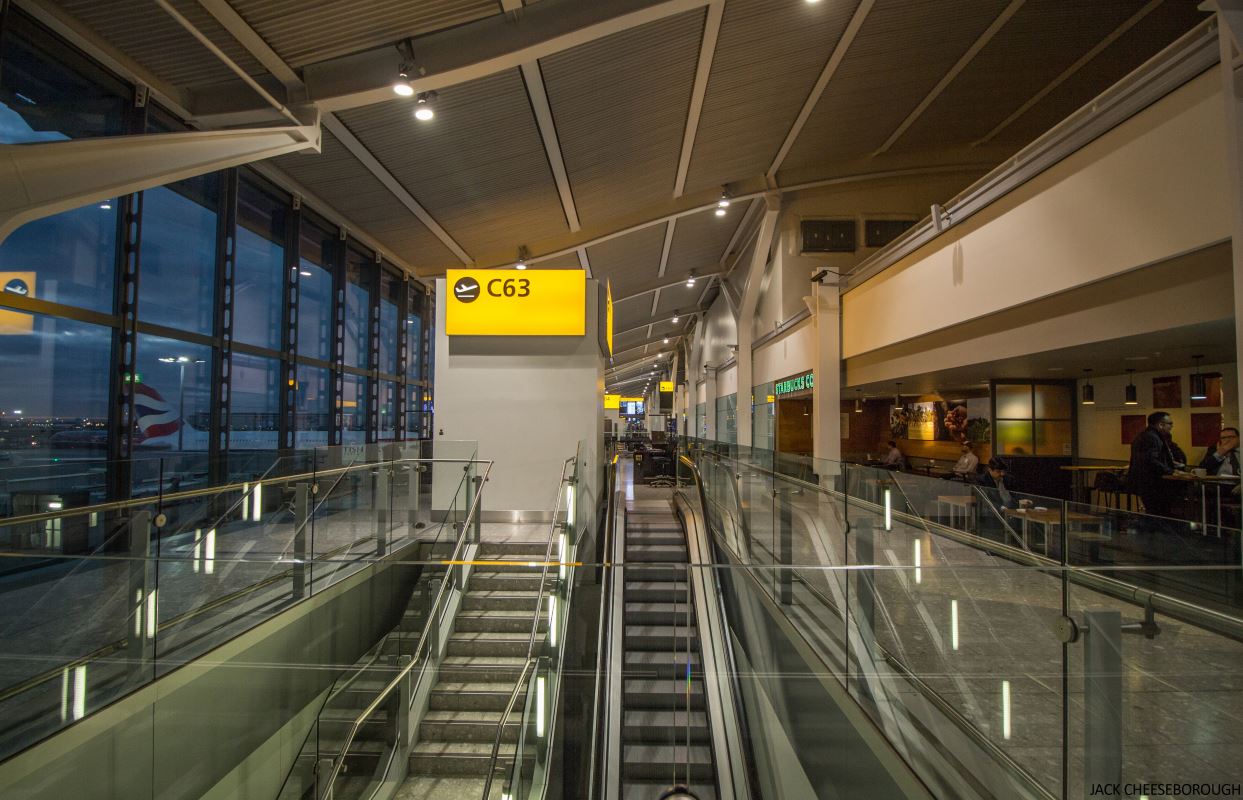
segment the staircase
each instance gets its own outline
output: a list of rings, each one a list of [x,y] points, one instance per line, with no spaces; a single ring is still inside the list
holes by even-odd
[[[409,776],[399,795],[403,799],[481,797],[498,725],[526,661],[542,572],[538,567],[489,565],[473,568],[432,696],[429,710],[422,719],[410,758]],[[548,543],[483,543],[476,557],[480,560],[515,561],[543,561]],[[513,712],[503,732],[498,764],[506,767],[514,756],[525,692],[520,692]],[[537,653],[547,626],[546,614],[541,616],[536,645]],[[499,799],[504,779],[499,774],[493,784],[493,796]],[[555,578],[555,570],[549,569],[548,579]]]
[[[716,782],[705,703],[698,634],[685,566],[688,560],[685,535],[669,500],[630,500],[626,507],[624,590],[624,674],[622,745],[622,800],[650,800],[675,782],[687,782],[701,800],[716,800]]]

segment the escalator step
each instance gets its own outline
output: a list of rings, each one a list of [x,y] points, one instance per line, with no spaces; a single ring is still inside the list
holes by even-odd
[[[688,641],[691,650],[698,651],[698,633],[695,627],[687,628],[679,626],[645,625],[627,625],[625,629],[625,640],[624,645],[627,650],[660,650],[685,652],[688,648]]]
[[[624,621],[629,625],[654,625],[665,626],[686,625],[688,618],[692,626],[695,622],[694,608],[686,603],[687,598],[683,598],[683,602],[625,602]]]
[[[661,774],[668,774],[671,778],[675,772],[681,778],[689,776],[691,780],[713,781],[715,773],[711,750],[708,746],[692,745],[692,747],[649,744],[624,745],[622,770],[624,777],[634,777],[648,779]]]
[[[625,677],[648,678],[685,678],[685,673],[688,655],[685,651],[675,652],[668,650],[657,650],[651,651],[631,650],[625,653],[623,673]],[[693,677],[701,676],[700,658],[697,650],[692,650],[689,657]]]
[[[710,734],[706,712],[692,711],[688,714],[683,710],[632,709],[624,712],[623,731],[623,740],[627,743],[647,743],[660,744],[685,743],[687,734],[687,727],[689,723],[690,741],[695,744],[710,743]]]
[[[624,683],[624,706],[627,711],[636,709],[675,710],[679,708],[685,709],[688,702],[687,683],[681,680],[671,679],[627,679]],[[690,681],[689,703],[691,710],[703,710],[705,706],[703,687],[699,680]]]
[[[684,545],[674,546],[663,545],[659,546],[644,545],[632,546],[628,544],[625,553],[627,561],[635,561],[649,563],[687,563],[687,552]]]
[[[673,602],[680,599],[684,600],[688,595],[688,584],[682,581],[657,581],[627,580],[624,589],[626,602]]]
[[[622,800],[652,800],[659,797],[670,786],[672,782],[655,782],[647,781],[627,780],[623,781],[621,796]],[[717,796],[715,786],[711,784],[701,784],[692,782],[689,787],[699,800],[716,800]],[[685,776],[680,776],[680,780]]]

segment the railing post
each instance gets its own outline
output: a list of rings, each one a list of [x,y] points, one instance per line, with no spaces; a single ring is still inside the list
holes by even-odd
[[[320,800],[332,800],[332,787],[326,784],[328,777],[332,774],[334,763],[333,759],[326,759],[322,758],[317,761],[316,772],[316,797]]]
[[[785,605],[792,604],[793,577],[792,530],[792,503],[788,492],[786,496],[783,500],[775,494],[775,499],[780,501],[779,524],[779,542],[778,565],[784,565],[785,569],[781,570],[778,583],[779,591],[779,602]]]
[[[396,717],[397,731],[396,742],[398,757],[404,758],[411,745],[413,734],[411,722],[411,703],[413,691],[413,674],[407,674],[399,686],[398,699],[399,706]],[[403,670],[412,660],[411,656],[401,655],[397,657],[397,667],[399,671]]]
[[[307,576],[308,570],[306,541],[310,510],[310,486],[305,481],[295,485],[294,520],[295,527],[294,548],[294,556],[296,560],[293,571],[294,579],[293,598],[301,598],[307,595]]]
[[[1093,785],[1118,785],[1122,779],[1122,634],[1121,615],[1119,611],[1097,610],[1085,612],[1084,691],[1085,795],[1090,794]]]
[[[858,521],[852,529],[855,543],[856,563],[862,568],[855,573],[854,612],[859,639],[863,647],[856,658],[860,666],[856,669],[847,663],[847,675],[854,673],[857,677],[857,689],[862,696],[870,696],[865,677],[868,671],[864,664],[871,664],[875,648],[875,583],[874,532],[873,521],[865,516]]]
[[[376,556],[382,556],[387,553],[389,507],[389,491],[390,473],[388,465],[381,464],[377,468],[375,479],[375,498],[374,502],[375,522]]]
[[[420,498],[419,494],[421,473],[424,468],[420,463],[412,463],[409,468],[408,501],[408,523],[411,528],[418,528],[423,526],[418,519]]]
[[[144,671],[154,663],[156,633],[158,620],[157,597],[153,595],[152,566],[150,562],[151,544],[150,538],[151,514],[149,510],[141,510],[134,513],[129,522],[128,550],[130,559],[128,596],[132,605],[131,618],[133,625],[127,636],[127,656],[135,677],[141,682]]]

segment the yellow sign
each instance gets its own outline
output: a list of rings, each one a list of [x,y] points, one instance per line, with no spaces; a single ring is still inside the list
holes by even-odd
[[[35,297],[36,273],[32,272],[0,272],[0,292],[22,297]],[[16,311],[0,310],[0,335],[29,334],[33,329],[33,315]]]
[[[604,407],[606,410],[611,409],[615,410],[620,408],[620,395],[616,394],[604,394]]]
[[[769,394],[771,395],[767,395],[766,402],[770,404],[775,402],[775,395]]]
[[[674,385],[672,381],[659,381],[659,391],[662,393],[672,393],[674,390]]]
[[[641,397],[621,397],[619,401],[623,403],[628,402],[644,402],[645,398]]]
[[[608,350],[611,357],[613,353],[613,331],[614,321],[613,302],[611,292],[611,281],[606,280],[606,333]]]
[[[586,276],[583,270],[448,270],[446,282],[449,296],[446,302],[446,331],[448,335],[503,336],[582,336],[585,332],[585,306]]]

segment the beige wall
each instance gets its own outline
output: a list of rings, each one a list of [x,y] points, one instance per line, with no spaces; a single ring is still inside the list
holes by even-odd
[[[1075,288],[1226,240],[1230,235],[1218,71],[1212,69],[1045,172],[843,297],[843,355],[848,358]]]
[[[1237,364],[1202,365],[1201,372],[1220,372],[1223,377],[1224,408],[1190,408],[1188,375],[1194,370],[1180,369],[1135,373],[1134,377],[1139,405],[1129,406],[1123,404],[1128,376],[1110,376],[1093,379],[1095,406],[1078,405],[1078,450],[1081,458],[1128,460],[1130,452],[1129,444],[1121,443],[1121,415],[1141,414],[1146,415],[1155,410],[1152,406],[1152,377],[1181,376],[1182,394],[1182,408],[1165,409],[1174,421],[1173,438],[1192,462],[1197,463],[1204,453],[1204,447],[1191,447],[1191,413],[1222,412],[1223,425],[1238,426],[1238,398],[1233,396],[1237,378]],[[1081,392],[1084,381],[1078,383],[1077,398]]]
[[[815,330],[811,320],[806,319],[788,331],[768,342],[754,352],[753,373],[753,385],[774,381],[813,369],[815,361]]]

